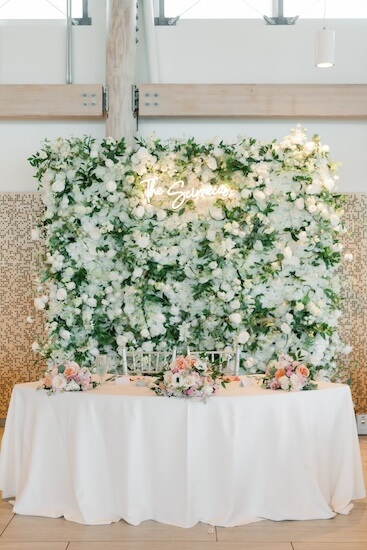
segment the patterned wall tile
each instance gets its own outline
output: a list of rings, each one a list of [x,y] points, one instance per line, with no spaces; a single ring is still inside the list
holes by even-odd
[[[34,337],[34,328],[42,331],[39,318],[36,327],[26,322],[27,317],[34,314],[32,291],[33,287],[35,262],[41,251],[40,241],[31,241],[31,228],[36,218],[42,210],[42,203],[40,194],[34,193],[0,193],[0,332],[1,336],[0,361],[0,418],[5,418],[12,389],[14,384],[38,379],[45,365],[34,366],[35,358],[31,348]]]
[[[41,242],[31,240],[31,228],[43,208],[40,193],[0,193],[0,330],[1,338],[0,361],[0,419],[5,417],[14,384],[39,379],[44,369],[44,364],[34,365],[35,358],[31,348],[35,331],[40,332],[42,328],[40,317],[33,326],[26,322],[26,318],[34,313],[32,292],[34,283],[34,270],[37,259],[42,252]],[[366,362],[367,344],[367,246],[367,194],[348,194],[346,198],[344,219],[348,232],[344,239],[345,252],[351,252],[354,256],[353,263],[344,263],[342,275],[344,282],[344,309],[340,324],[340,333],[343,341],[352,345],[353,349],[348,359],[350,370],[351,385],[356,413],[367,413],[367,366]]]
[[[366,362],[367,344],[367,219],[366,215],[367,207],[367,194],[347,194],[344,212],[344,221],[347,229],[347,233],[344,238],[344,252],[353,253],[353,263],[344,262],[342,271],[343,285],[344,311],[340,321],[340,334],[344,342],[349,343],[353,348],[349,358],[351,386],[356,413],[367,413],[367,366]]]

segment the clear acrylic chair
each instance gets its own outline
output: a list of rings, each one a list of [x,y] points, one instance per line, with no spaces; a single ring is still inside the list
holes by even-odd
[[[237,375],[239,374],[240,360],[240,355],[241,349],[239,345],[236,345],[235,348],[224,350],[198,351],[194,351],[188,350],[188,354],[192,355],[196,355],[202,358],[206,358],[208,362],[209,366],[213,366],[218,371],[223,374],[230,376]]]
[[[141,350],[135,350],[133,351],[127,351],[126,354],[127,371],[130,373],[143,374],[152,374],[160,372],[169,366],[172,360],[174,355],[172,351],[154,351],[148,352]]]

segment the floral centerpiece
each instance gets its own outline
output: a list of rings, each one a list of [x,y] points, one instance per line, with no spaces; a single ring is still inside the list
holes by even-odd
[[[317,385],[313,380],[311,370],[306,364],[287,355],[281,355],[277,361],[275,360],[270,362],[266,371],[263,381],[263,387],[274,390],[281,389],[287,391],[295,391],[316,389]]]
[[[168,369],[162,371],[158,376],[155,383],[150,386],[157,394],[170,397],[191,398],[197,398],[201,401],[205,402],[207,398],[216,393],[221,386],[225,387],[227,380],[217,371],[208,365],[207,361],[202,359],[198,356],[193,355],[179,356],[169,365]]]
[[[66,361],[62,364],[54,365],[46,371],[38,389],[45,389],[49,395],[56,393],[76,391],[85,391],[95,387],[99,384],[93,380],[89,369],[85,367],[80,367],[79,364],[73,361]]]

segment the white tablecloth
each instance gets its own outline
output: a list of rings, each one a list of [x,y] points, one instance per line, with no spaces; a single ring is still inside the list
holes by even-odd
[[[4,498],[15,497],[14,512],[20,514],[64,518],[83,524],[105,524],[123,519],[134,526],[147,519],[183,527],[191,527],[198,522],[231,527],[265,519],[276,520],[302,520],[331,518],[337,513],[348,513],[352,506],[351,501],[366,496],[355,420],[349,386],[321,383],[318,390],[293,393],[266,390],[256,387],[241,388],[235,381],[205,404],[191,400],[159,397],[147,388],[107,383],[89,392],[67,393],[49,396],[43,391],[35,391],[37,383],[19,384],[13,389],[0,456],[0,486]]]

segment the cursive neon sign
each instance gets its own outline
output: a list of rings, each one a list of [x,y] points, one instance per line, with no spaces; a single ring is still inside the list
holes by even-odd
[[[162,187],[159,183],[159,178],[155,176],[150,178],[144,179],[141,183],[146,184],[145,195],[149,204],[154,197],[159,197],[163,198],[166,196],[172,199],[171,207],[174,211],[180,208],[189,200],[195,201],[207,197],[213,197],[228,198],[230,194],[230,189],[224,184],[216,185],[206,185],[195,188],[185,188],[185,182],[182,180],[174,181],[168,188]]]

